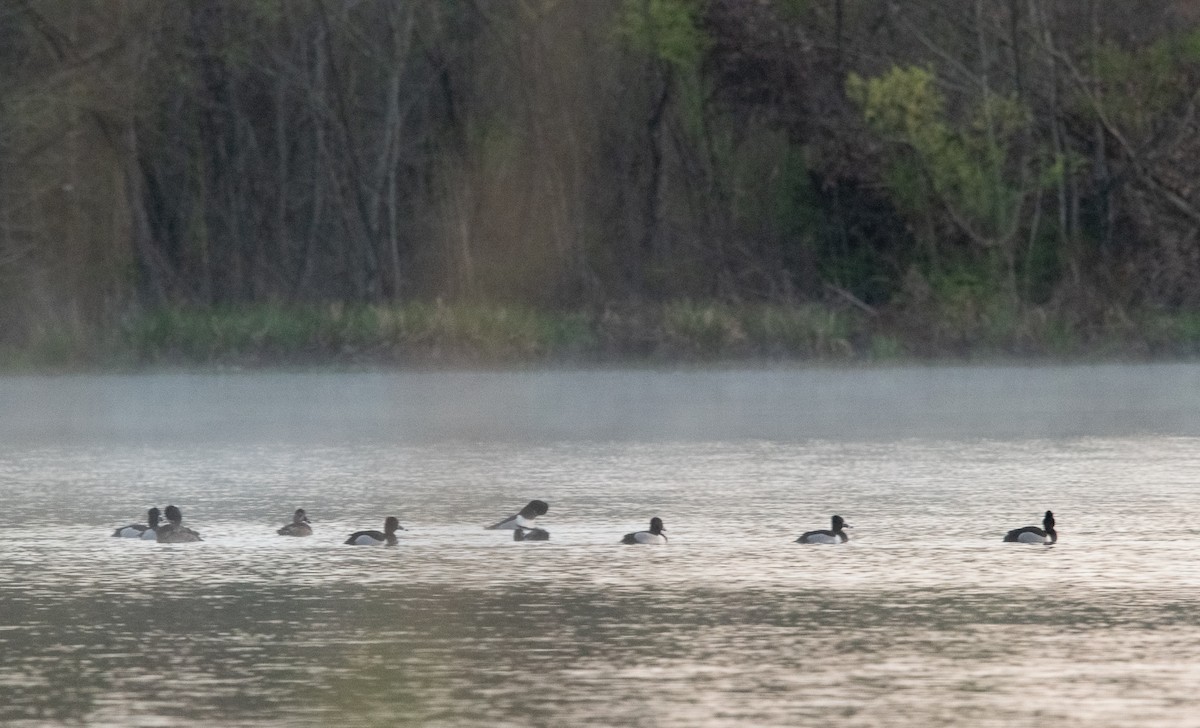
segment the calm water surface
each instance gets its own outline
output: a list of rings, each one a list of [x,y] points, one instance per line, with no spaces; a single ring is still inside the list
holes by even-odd
[[[1200,663],[1200,365],[1058,368],[446,373],[198,374],[0,378],[0,724],[19,726],[102,724],[161,726],[205,721],[233,725],[705,725],[1004,726],[1042,721],[1065,726],[1200,726],[1194,698]],[[108,537],[112,530],[169,503],[178,504],[204,544],[164,545]],[[521,543],[482,528],[536,497],[549,501],[549,543]],[[1061,541],[1054,547],[1001,544],[1006,529],[1036,523],[1045,509],[1056,511]],[[346,533],[381,526],[391,513],[407,528],[397,549],[342,546]],[[834,512],[855,526],[844,547],[792,544],[801,531],[825,527]],[[643,528],[653,514],[664,518],[672,543],[663,548],[619,546],[622,533]],[[307,508],[316,534],[304,540],[273,535],[297,506]]]

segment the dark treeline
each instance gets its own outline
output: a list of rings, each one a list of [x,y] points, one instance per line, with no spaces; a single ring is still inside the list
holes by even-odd
[[[1139,310],[1200,310],[1200,4],[1182,0],[8,0],[0,2],[0,340],[17,343],[48,327],[98,331],[152,308],[444,300],[578,310],[686,299],[732,302],[835,303],[915,329],[957,316],[1019,319],[1037,310],[1086,327]]]

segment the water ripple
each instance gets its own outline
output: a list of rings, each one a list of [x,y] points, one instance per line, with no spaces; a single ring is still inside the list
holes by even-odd
[[[1087,437],[592,441],[274,441],[43,443],[0,447],[0,694],[0,723],[18,726],[77,724],[179,725],[196,721],[246,725],[310,724],[479,726],[513,721],[551,725],[806,725],[839,721],[856,726],[1005,725],[1036,721],[1071,726],[1194,726],[1190,702],[1200,670],[1200,472],[1194,436],[1122,433]],[[169,502],[180,505],[205,542],[175,545],[110,538],[111,530]],[[532,497],[550,500],[549,543],[513,543],[507,533],[481,529]],[[1057,513],[1062,540],[1053,547],[1002,544],[1006,529],[1035,523],[1047,507]],[[407,527],[397,548],[354,548],[340,543],[350,531],[377,527],[392,513]],[[834,512],[854,523],[850,544],[810,548],[791,543],[800,532],[825,526]],[[645,528],[651,515],[664,517],[672,540],[667,548],[621,547],[621,534]],[[316,535],[301,540],[274,536],[296,506],[308,509]]]

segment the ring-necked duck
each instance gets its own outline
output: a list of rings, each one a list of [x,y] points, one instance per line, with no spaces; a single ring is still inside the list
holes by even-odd
[[[156,507],[151,507],[148,512],[148,525],[132,524],[116,529],[112,535],[116,537],[146,539],[144,538],[152,539],[156,538],[156,531],[160,517],[160,510]]]
[[[400,527],[397,518],[393,516],[385,518],[384,531],[370,530],[359,531],[352,534],[344,543],[350,545],[378,545],[385,544],[394,547],[397,543],[396,530],[407,530]]]
[[[550,535],[548,531],[540,528],[519,527],[513,530],[513,541],[546,541],[550,540]]]
[[[840,544],[849,540],[843,529],[852,527],[839,515],[834,515],[831,520],[832,530],[816,530],[803,533],[796,541],[797,543],[814,544]]]
[[[1012,542],[1042,544],[1052,544],[1057,542],[1057,534],[1055,528],[1055,519],[1051,511],[1046,511],[1042,522],[1044,528],[1039,528],[1035,526],[1029,526],[1011,530],[1004,537],[1003,542]]]
[[[665,529],[661,518],[657,517],[653,517],[650,522],[650,528],[646,531],[642,531],[626,534],[622,540],[622,544],[665,544],[668,542],[667,537],[664,533]]]
[[[301,508],[296,510],[293,516],[293,521],[277,530],[277,535],[299,537],[312,535],[313,532],[306,514],[305,510]]]
[[[182,525],[182,514],[180,509],[173,505],[168,505],[165,510],[165,515],[168,522],[159,526],[156,535],[157,543],[176,543],[197,542],[203,540],[197,532]]]
[[[518,513],[490,526],[483,527],[487,530],[514,529],[526,527],[532,527],[537,516],[547,514],[549,506],[546,502],[539,500],[532,500]]]

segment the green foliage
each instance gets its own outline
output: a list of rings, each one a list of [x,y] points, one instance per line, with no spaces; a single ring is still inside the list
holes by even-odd
[[[1056,246],[1055,231],[1050,225],[1044,231],[1030,242],[1021,260],[1020,273],[1023,300],[1035,304],[1044,304],[1050,300],[1054,292],[1055,286],[1062,274],[1062,259]]]
[[[870,80],[851,73],[847,81],[847,94],[859,105],[869,126],[890,143],[884,176],[894,201],[926,236],[932,290],[950,308],[976,323],[969,326],[950,323],[951,329],[972,330],[985,341],[1004,337],[996,330],[1010,326],[1015,312],[1008,310],[1024,296],[1046,301],[1060,271],[1060,261],[1048,238],[1039,236],[1032,245],[1022,245],[1028,223],[1028,200],[1079,170],[1082,161],[1072,153],[1051,156],[1031,139],[1032,112],[1014,96],[986,92],[953,116],[930,68],[896,67]],[[957,228],[970,246],[946,246],[939,231]]]
[[[54,367],[76,367],[86,362],[91,352],[91,345],[78,333],[62,328],[41,330],[21,347],[8,345],[0,346],[0,368],[15,371],[35,370],[49,366]]]
[[[960,270],[928,283],[936,290],[917,330],[886,329],[857,312],[815,304],[792,306],[679,301],[595,317],[581,312],[550,312],[518,307],[454,306],[420,303],[397,306],[261,306],[215,309],[161,309],[132,320],[120,336],[94,340],[75,330],[45,330],[28,347],[0,347],[0,370],[77,369],[101,364],[123,368],[137,364],[206,365],[215,363],[257,366],[334,363],[511,365],[541,362],[644,358],[660,361],[721,361],[763,358],[814,361],[892,361],[914,357],[1041,356],[1057,357],[1144,354],[1191,356],[1200,354],[1200,313],[1148,313],[1137,317],[1115,310],[1097,327],[1083,327],[1065,311],[1015,305],[1011,299],[991,292],[988,283],[970,271]]]
[[[198,309],[167,308],[148,313],[125,329],[125,342],[146,361],[177,360],[203,362],[245,359],[279,361],[363,356],[399,360],[431,358],[470,361],[524,361],[594,349],[595,337],[581,314],[555,314],[524,308],[434,305],[415,303],[403,306],[326,306],[292,307],[263,306]]]
[[[749,228],[768,224],[789,237],[803,234],[819,222],[809,190],[811,186],[805,150],[799,145],[790,142],[783,131],[757,126],[744,129],[735,142],[733,133],[721,134],[715,152],[730,190],[732,209],[735,221]]]
[[[935,76],[931,70],[913,67],[901,68],[895,67],[883,76],[867,79],[850,72],[846,83],[848,96],[862,108],[865,119],[874,127],[920,150],[933,152],[949,142],[949,133],[942,118],[944,114],[944,101],[941,94],[935,87]]]
[[[1102,86],[1104,112],[1123,127],[1142,133],[1150,132],[1156,120],[1192,96],[1194,89],[1193,77],[1200,71],[1200,29],[1193,28],[1158,40],[1146,47],[1128,51],[1113,41],[1103,42],[1095,53],[1094,64],[1096,74]]]
[[[414,303],[401,306],[321,306],[290,308],[269,306],[215,309],[163,309],[146,314],[126,327],[121,347],[131,349],[142,362],[211,362],[276,363],[307,360],[432,361],[442,362],[509,363],[599,357],[604,352],[627,355],[636,351],[674,358],[710,360],[750,356],[844,358],[856,356],[850,341],[862,334],[863,319],[823,306],[728,305],[675,301],[655,309],[596,319],[580,312],[553,313],[526,308]]]
[[[787,270],[800,270],[815,265],[821,279],[834,282],[870,304],[885,303],[894,288],[888,262],[905,256],[906,246],[892,244],[904,234],[895,232],[896,212],[879,194],[868,197],[854,180],[830,190],[819,189],[810,162],[810,147],[792,140],[786,131],[763,120],[736,121],[727,116],[716,116],[708,121],[714,187],[724,190],[735,229],[743,230],[778,257]]]
[[[665,64],[671,71],[676,110],[693,144],[698,146],[705,137],[705,100],[710,90],[701,73],[702,60],[713,43],[700,24],[705,0],[621,0],[616,27],[618,36],[630,47]]]
[[[873,361],[893,361],[905,358],[906,352],[903,342],[897,337],[893,335],[877,334],[870,337],[869,358]]]
[[[723,353],[745,341],[746,337],[741,321],[726,308],[711,305],[697,306],[688,302],[670,303],[664,310],[662,316],[663,341],[671,348],[679,350],[689,350],[693,353],[713,355]]]
[[[1179,1],[1154,0],[1139,14],[1098,2],[1086,29],[1069,13],[989,12],[971,4],[895,5],[898,21],[925,23],[923,44],[906,34],[879,33],[874,5],[790,0],[459,1],[347,3],[240,0],[233,2],[37,2],[38,13],[11,13],[0,58],[0,163],[13,170],[0,184],[0,264],[10,285],[0,293],[10,360],[84,361],[109,345],[108,332],[53,331],[49,320],[101,327],[129,317],[130,304],[166,306],[130,320],[125,341],[147,361],[268,361],[366,357],[374,360],[519,361],[614,352],[701,358],[761,354],[803,357],[876,356],[923,351],[914,330],[931,331],[931,351],[979,346],[1007,350],[1049,350],[1086,340],[1062,311],[1034,317],[1031,307],[1074,304],[1080,321],[1118,336],[1155,338],[1147,347],[1191,346],[1191,326],[1174,307],[1133,334],[1101,316],[1090,301],[1108,296],[1178,307],[1197,276],[1195,260],[1179,247],[1180,210],[1198,204],[1191,96],[1200,82],[1200,28],[1174,23]],[[588,315],[497,305],[514,301],[619,306],[632,291],[652,302],[688,295],[738,300],[820,298],[822,281],[835,283],[880,312],[869,320],[834,309],[679,303],[646,306],[610,331]],[[836,67],[855,67],[844,83],[853,108],[824,79]],[[903,273],[916,269],[928,296],[905,296]],[[244,308],[180,309],[173,304],[249,301]],[[470,298],[481,306],[419,304],[440,296]],[[301,305],[316,298],[390,305]],[[924,62],[955,68],[951,84]],[[1112,127],[1088,118],[1099,109]],[[901,317],[911,329],[887,331]]]
[[[1018,148],[1018,137],[1025,132],[1032,120],[1029,111],[1014,97],[991,95],[982,99],[964,122],[956,125],[948,118],[945,99],[937,88],[934,73],[927,68],[896,67],[881,76],[867,79],[852,73],[847,80],[847,94],[859,105],[869,126],[904,150],[896,156],[889,170],[889,182],[898,197],[914,211],[928,211],[939,200],[955,209],[974,234],[996,241],[1011,228],[1014,217],[1019,215],[1024,193],[1012,164]]]
[[[1175,314],[1168,314],[1161,312],[1154,312],[1144,315],[1135,325],[1137,330],[1145,334],[1151,352],[1158,354],[1192,356],[1200,355],[1200,312],[1182,312]]]
[[[700,16],[703,8],[701,0],[622,0],[618,24],[618,34],[634,48],[658,58],[685,73],[695,73],[711,41],[700,26]]]
[[[746,329],[753,340],[758,341],[763,349],[776,354],[814,358],[843,358],[854,352],[851,340],[862,329],[863,321],[840,310],[809,304],[792,307],[761,306],[751,307],[746,313]]]

